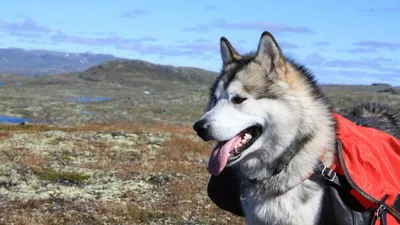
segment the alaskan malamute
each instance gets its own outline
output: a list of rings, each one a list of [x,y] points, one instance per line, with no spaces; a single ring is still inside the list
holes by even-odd
[[[244,200],[242,206],[248,224],[311,225],[319,223],[325,187],[320,182],[310,179],[310,175],[324,153],[323,162],[326,166],[332,165],[336,148],[335,122],[332,116],[332,108],[316,83],[311,73],[303,66],[285,57],[273,36],[268,32],[264,32],[260,39],[257,52],[245,55],[239,54],[224,36],[220,41],[220,47],[223,64],[222,72],[211,89],[210,100],[205,114],[193,126],[199,137],[206,141],[213,140],[218,142],[209,159],[209,171],[215,179],[226,167],[237,171],[239,183],[224,184],[227,191],[237,188],[229,185],[240,185],[241,195]],[[354,110],[351,115],[353,120],[368,126],[368,121],[359,119],[366,112],[371,113],[374,109],[379,118],[395,125],[382,128],[398,132],[399,121],[388,121],[386,114],[381,113],[387,109],[368,104]]]

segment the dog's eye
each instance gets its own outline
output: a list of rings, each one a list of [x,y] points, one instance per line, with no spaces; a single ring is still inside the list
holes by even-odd
[[[236,96],[232,98],[231,101],[233,104],[240,104],[248,98],[243,98],[239,96]]]

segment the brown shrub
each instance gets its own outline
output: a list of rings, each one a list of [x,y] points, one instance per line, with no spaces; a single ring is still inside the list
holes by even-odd
[[[16,160],[15,160],[18,165],[23,168],[36,167],[46,167],[50,165],[51,160],[50,158],[31,151],[27,150],[26,154],[25,154],[21,156]],[[21,150],[16,149],[15,151],[21,152]]]
[[[18,131],[23,132],[28,132],[32,133],[46,131],[55,130],[58,128],[42,124],[37,124],[19,125],[14,125],[4,124],[0,124],[0,130],[5,131],[10,131],[14,132]]]

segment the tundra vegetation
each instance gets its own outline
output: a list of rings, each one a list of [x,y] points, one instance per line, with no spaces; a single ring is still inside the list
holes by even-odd
[[[217,73],[198,69],[156,65],[142,61],[115,60],[92,67],[83,72],[35,77],[0,74],[0,94],[1,98],[0,107],[2,116],[25,118],[30,120],[20,125],[3,123],[0,128],[0,224],[244,224],[244,220],[219,209],[208,199],[206,189],[209,176],[207,169],[208,159],[213,143],[203,143],[190,127],[202,114],[208,99],[208,90]],[[337,111],[346,113],[346,108],[363,101],[372,100],[389,104],[400,110],[400,88],[384,84],[374,84],[369,86],[343,85],[326,85],[322,87]]]

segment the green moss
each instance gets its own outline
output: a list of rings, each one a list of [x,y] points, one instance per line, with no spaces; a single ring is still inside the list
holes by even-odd
[[[89,176],[81,173],[73,172],[60,172],[55,170],[51,168],[39,168],[35,167],[31,169],[35,174],[37,176],[42,180],[46,180],[56,182],[66,183],[73,184],[78,184],[76,185],[82,184],[87,180],[89,179]]]
[[[129,216],[133,221],[141,223],[147,223],[156,221],[160,219],[171,218],[175,217],[174,216],[174,215],[167,214],[162,212],[150,211],[142,209],[140,209],[135,206],[129,206],[128,211],[129,209]]]
[[[59,161],[67,161],[68,162],[73,161],[73,158],[69,157],[71,156],[66,155],[62,155],[57,158]]]

